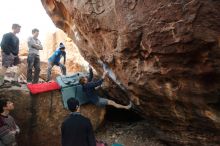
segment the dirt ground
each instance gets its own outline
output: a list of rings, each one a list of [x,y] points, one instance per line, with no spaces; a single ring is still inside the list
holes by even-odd
[[[150,126],[144,119],[143,121],[133,122],[132,123],[128,122],[111,122],[109,121],[104,124],[102,128],[98,129],[96,133],[96,138],[105,142],[109,145],[107,146],[111,146],[111,144],[116,143],[122,144],[124,146],[165,146],[162,144],[155,138],[154,137],[152,133],[154,133],[150,130]]]
[[[146,120],[142,118],[134,112],[131,111],[121,110],[113,108],[107,108],[107,113],[105,117],[106,120],[104,124],[100,128],[96,130],[96,138],[97,140],[101,140],[105,142],[110,146],[114,143],[118,143],[123,145],[124,146],[165,146],[158,140],[157,140],[153,130],[150,124]]]

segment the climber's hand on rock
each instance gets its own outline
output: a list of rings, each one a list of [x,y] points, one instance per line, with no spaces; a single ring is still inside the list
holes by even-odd
[[[92,66],[89,64],[88,66],[90,71],[92,68]]]
[[[104,71],[102,77],[104,79],[106,75],[108,72],[109,71]]]

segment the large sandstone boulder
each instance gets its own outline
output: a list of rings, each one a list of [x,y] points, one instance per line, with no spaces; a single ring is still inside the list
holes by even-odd
[[[112,80],[106,85],[111,92],[112,96],[125,103],[127,98],[133,101],[138,112],[143,116],[151,121],[158,131],[158,137],[167,143],[177,145],[219,145],[220,141],[220,69],[220,12],[220,1],[214,0],[165,0],[93,0],[89,1],[85,0],[42,0],[42,4],[56,26],[65,31],[74,41],[85,59],[94,66],[98,73],[102,72],[101,65],[97,62],[101,60],[111,68],[117,79],[117,84],[112,84]],[[124,94],[117,94],[120,89]]]
[[[30,95],[29,91],[25,84],[20,88],[16,87],[12,87],[7,89],[0,89],[0,98],[7,98],[13,101],[15,105],[15,109],[12,114],[20,128],[22,132],[18,136],[18,141],[19,145],[24,146],[60,146],[61,138],[61,134],[60,130],[61,124],[66,116],[70,113],[63,107],[60,91],[56,90],[56,91],[49,92],[36,95]],[[103,123],[105,114],[105,108],[100,108],[96,106],[88,104],[89,105],[81,105],[81,111],[82,115],[86,116],[91,120],[94,130],[96,129]]]

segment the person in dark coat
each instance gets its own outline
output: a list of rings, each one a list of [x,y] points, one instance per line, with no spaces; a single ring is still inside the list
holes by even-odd
[[[89,119],[81,115],[80,112],[79,101],[74,98],[69,98],[67,101],[68,108],[71,112],[71,113],[63,122],[61,128],[62,142],[62,146],[96,146],[96,142],[93,130],[93,128]]]

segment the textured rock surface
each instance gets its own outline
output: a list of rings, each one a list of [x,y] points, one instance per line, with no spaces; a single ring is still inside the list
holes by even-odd
[[[0,98],[8,98],[12,100],[15,104],[15,109],[12,114],[21,129],[21,134],[18,135],[18,141],[19,145],[26,146],[60,146],[61,137],[60,128],[61,124],[64,119],[69,113],[66,109],[64,109],[62,104],[60,91],[56,91],[44,93],[38,95],[34,95],[30,96],[29,92],[25,84],[22,88],[14,87],[6,89],[0,89]],[[105,113],[105,108],[99,108],[93,105],[82,105],[81,108],[82,114],[90,119],[92,123],[94,129],[95,129],[102,124],[104,119]]]
[[[156,127],[161,130],[158,134],[160,139],[174,145],[219,145],[220,141],[220,62],[220,15],[219,11],[220,7],[220,2],[216,0],[145,0],[41,0],[48,14],[56,25],[63,30],[72,38],[79,48],[82,54],[96,69],[100,73],[102,68],[96,61],[100,59],[111,67],[117,78],[128,94],[124,96],[117,94],[119,88],[115,87],[108,89],[114,92],[111,95],[120,100],[127,97],[135,103],[139,113],[145,117],[149,118]],[[112,87],[113,84],[106,85]]]

